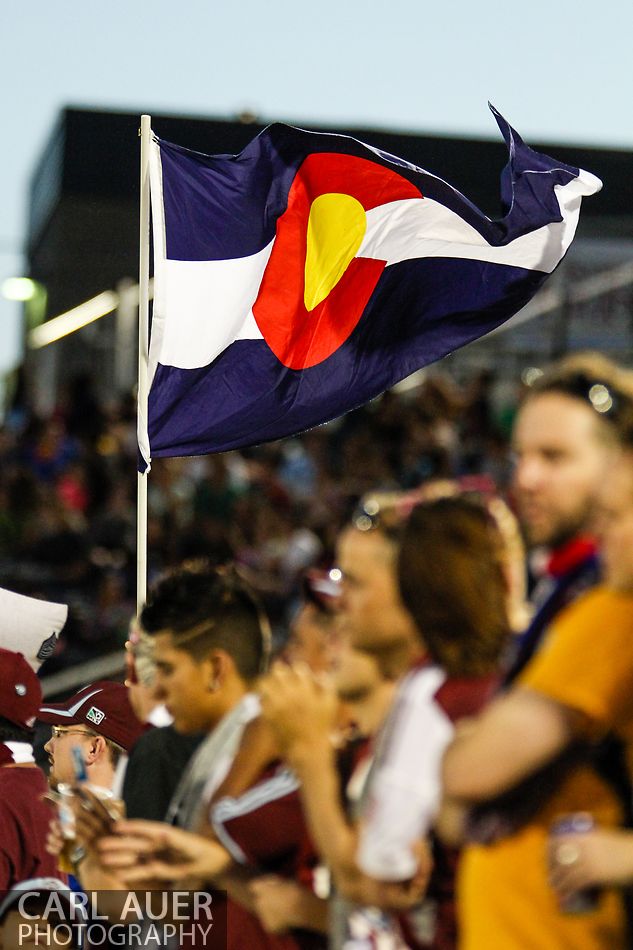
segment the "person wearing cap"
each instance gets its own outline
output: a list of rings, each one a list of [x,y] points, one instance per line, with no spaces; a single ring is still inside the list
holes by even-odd
[[[32,744],[32,729],[42,697],[40,682],[23,655],[0,648],[0,890],[7,890],[24,879],[43,876],[58,876],[57,860],[44,849],[52,811],[43,798],[47,791],[46,777],[34,762]]]
[[[136,718],[129,700],[127,689],[123,684],[105,680],[88,685],[62,703],[41,705],[37,711],[37,719],[53,727],[52,736],[44,747],[51,765],[49,780],[53,788],[60,783],[73,783],[76,779],[71,749],[74,745],[80,748],[85,765],[88,783],[112,790],[117,768],[147,727]]]

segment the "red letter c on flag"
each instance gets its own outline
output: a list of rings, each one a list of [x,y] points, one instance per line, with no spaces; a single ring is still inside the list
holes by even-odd
[[[366,211],[392,201],[423,197],[417,188],[395,172],[367,159],[336,153],[313,153],[303,161],[290,188],[287,209],[278,219],[274,244],[253,310],[256,321],[265,340],[278,359],[290,369],[301,370],[324,361],[344,343],[355,328],[384,269],[385,261],[355,256],[364,234]]]

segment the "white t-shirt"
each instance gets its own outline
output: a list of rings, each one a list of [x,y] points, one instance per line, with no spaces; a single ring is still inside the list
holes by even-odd
[[[441,796],[441,765],[443,754],[454,733],[453,724],[435,697],[447,677],[438,666],[425,665],[408,673],[398,688],[394,702],[379,736],[374,763],[369,779],[366,798],[362,813],[360,842],[357,860],[362,871],[377,880],[400,881],[410,879],[416,871],[417,861],[412,850],[415,843],[426,836],[437,814]]]

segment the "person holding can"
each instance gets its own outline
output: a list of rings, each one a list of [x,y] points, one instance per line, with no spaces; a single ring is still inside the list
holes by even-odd
[[[510,689],[456,739],[445,755],[443,774],[446,795],[468,805],[514,798],[517,823],[479,829],[479,844],[466,849],[461,870],[460,907],[464,950],[517,950],[528,947],[538,950],[572,947],[576,950],[616,950],[629,946],[625,906],[618,891],[605,887],[582,913],[569,913],[547,878],[547,859],[561,870],[552,876],[566,897],[574,867],[580,863],[585,849],[601,831],[587,831],[560,834],[560,820],[588,811],[597,827],[613,830],[630,824],[631,763],[633,759],[633,460],[633,425],[627,416],[618,423],[623,449],[603,478],[597,510],[604,580],[558,615],[543,645]],[[624,754],[608,776],[590,754],[593,745],[608,736],[622,745]],[[579,877],[575,883],[580,888],[609,876]],[[549,766],[557,761],[559,771],[546,771]],[[485,870],[496,869],[497,877],[486,876]],[[504,915],[495,912],[503,898]]]
[[[574,901],[605,886],[630,887],[633,883],[633,831],[598,827],[592,822],[591,827],[583,830],[571,824],[550,839],[548,854],[550,880],[561,901]]]

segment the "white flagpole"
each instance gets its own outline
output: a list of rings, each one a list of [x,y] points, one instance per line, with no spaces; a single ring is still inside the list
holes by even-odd
[[[147,422],[148,388],[149,305],[150,204],[149,161],[149,151],[151,131],[151,116],[142,114],[140,131],[141,143],[140,176],[140,221],[139,244],[139,335],[138,388],[138,411],[141,418]],[[137,614],[139,614],[145,602],[147,593],[147,549],[148,469],[144,474],[138,473],[137,512]]]

